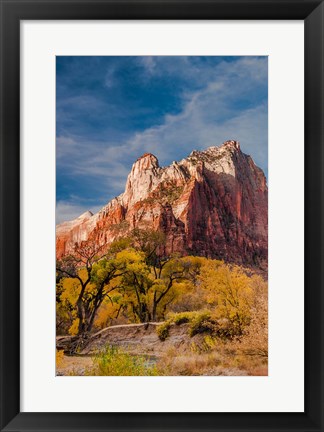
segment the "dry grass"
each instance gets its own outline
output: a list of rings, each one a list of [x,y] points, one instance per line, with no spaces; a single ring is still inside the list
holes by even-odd
[[[186,376],[220,376],[218,375],[235,376],[247,375],[254,376],[263,376],[268,374],[267,359],[257,356],[244,355],[239,351],[231,347],[231,343],[227,343],[222,346],[219,345],[208,352],[204,352],[196,350],[189,352],[180,353],[175,350],[170,350],[158,361],[157,365],[158,375],[175,376],[181,375]]]
[[[93,367],[93,360],[91,357],[81,356],[67,356],[63,355],[61,363],[56,363],[56,376],[79,376],[86,375],[89,370]]]
[[[129,356],[122,355],[114,356],[106,361],[100,360],[98,364],[94,357],[76,357],[64,356],[62,363],[57,368],[57,375],[73,375],[77,376],[84,375],[117,375],[121,376],[130,375],[184,376],[268,376],[268,370],[267,359],[257,355],[248,355],[243,353],[241,349],[237,349],[232,342],[225,343],[221,342],[206,352],[203,344],[194,343],[190,351],[172,347],[158,360],[156,366],[152,369],[146,367],[143,362],[134,364]]]
[[[238,357],[233,358],[224,356],[224,353],[214,352],[202,354],[194,353],[172,357],[168,357],[164,356],[157,364],[158,375],[175,376],[231,376],[254,375],[267,375],[267,370],[261,365],[253,366],[250,362]]]
[[[221,362],[219,357],[217,353],[212,353],[203,355],[197,354],[191,353],[193,354],[186,354],[175,356],[170,356],[166,355],[158,361],[157,366],[158,371],[159,375],[175,376],[178,375],[189,376],[202,375],[204,371],[216,368]]]

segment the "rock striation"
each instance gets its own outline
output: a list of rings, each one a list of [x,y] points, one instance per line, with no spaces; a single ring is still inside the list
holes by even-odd
[[[263,266],[267,262],[268,240],[268,190],[265,176],[262,170],[256,166],[251,157],[243,153],[237,141],[226,141],[223,145],[210,147],[203,151],[194,151],[186,158],[167,167],[160,167],[157,159],[152,153],[146,153],[135,162],[127,179],[125,192],[111,201],[96,214],[87,212],[73,221],[62,223],[56,227],[56,252],[58,258],[71,252],[75,243],[85,241],[90,237],[100,244],[109,244],[113,241],[130,233],[134,228],[162,230],[166,237],[165,254],[177,252],[183,255],[192,254],[215,258],[246,265]]]

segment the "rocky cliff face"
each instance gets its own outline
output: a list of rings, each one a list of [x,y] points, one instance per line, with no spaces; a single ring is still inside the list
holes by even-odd
[[[120,237],[127,235],[133,228],[162,230],[166,236],[165,253],[179,252],[183,254],[193,254],[222,259],[238,263],[257,265],[267,260],[268,240],[267,241],[268,221],[267,183],[262,170],[255,165],[251,157],[241,152],[238,141],[228,141],[219,147],[210,147],[204,151],[194,151],[186,158],[167,167],[160,167],[157,158],[149,153],[143,155],[134,164],[126,182],[125,192],[111,201],[100,211],[93,216],[89,211],[73,221],[63,223],[57,226],[57,258],[71,252],[74,244],[87,240],[90,236],[101,244],[108,244]]]

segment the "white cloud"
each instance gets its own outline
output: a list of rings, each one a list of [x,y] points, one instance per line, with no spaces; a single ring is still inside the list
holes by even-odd
[[[135,133],[132,137],[121,143],[107,142],[85,142],[82,137],[67,137],[61,136],[57,138],[57,156],[60,168],[72,176],[90,176],[97,181],[101,192],[106,191],[107,199],[123,192],[131,161],[135,161],[143,152],[153,152],[159,159],[161,164],[168,164],[173,161],[186,156],[194,149],[203,149],[212,145],[219,145],[226,140],[231,139],[239,140],[243,151],[251,155],[257,164],[267,172],[267,127],[268,123],[267,106],[265,102],[256,104],[260,82],[264,86],[267,76],[267,59],[248,57],[230,63],[222,62],[212,72],[208,70],[208,78],[212,75],[213,79],[207,80],[206,86],[197,91],[183,93],[183,108],[178,114],[166,115],[161,123],[148,128],[141,132]],[[59,218],[77,216],[88,209],[75,203],[59,202],[58,207]],[[142,57],[141,61],[148,73],[161,73],[159,60],[151,57]],[[246,107],[236,106],[242,98],[245,102],[251,98],[251,105]],[[189,60],[184,56],[184,62]],[[168,67],[172,69],[172,62]]]
[[[156,57],[148,56],[143,56],[138,58],[140,63],[144,68],[148,75],[153,75],[156,71]]]
[[[219,68],[217,80],[209,83],[204,89],[184,95],[185,102],[183,109],[179,114],[171,115],[166,115],[162,124],[151,127],[140,133],[136,133],[127,143],[109,149],[109,154],[120,155],[121,161],[125,154],[133,154],[134,158],[145,152],[155,153],[164,164],[178,158],[180,153],[184,158],[193,149],[202,149],[212,145],[219,145],[227,139],[236,139],[240,141],[243,151],[250,154],[261,167],[266,171],[267,157],[267,107],[264,103],[244,109],[233,109],[230,102],[254,91],[255,84],[254,73],[258,80],[264,82],[267,75],[267,61],[263,59],[244,58],[234,63],[222,63]]]

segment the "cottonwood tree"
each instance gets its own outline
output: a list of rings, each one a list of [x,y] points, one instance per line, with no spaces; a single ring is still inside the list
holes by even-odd
[[[118,290],[123,296],[124,305],[129,307],[134,320],[144,323],[151,321],[156,321],[159,317],[158,310],[162,309],[164,314],[167,305],[173,301],[176,295],[176,291],[177,283],[185,280],[189,280],[196,264],[193,259],[176,257],[169,257],[162,260],[157,260],[155,264],[148,264],[146,255],[143,251],[139,251],[132,248],[128,248],[117,255],[118,259],[122,259],[124,271],[118,282]]]
[[[114,288],[109,285],[112,279],[116,277],[121,273],[118,265],[105,249],[105,247],[97,244],[95,241],[90,240],[79,244],[75,244],[73,253],[57,261],[57,280],[60,281],[65,278],[72,280],[70,301],[76,309],[77,321],[77,335],[83,335],[91,331],[96,314],[104,299]]]
[[[214,260],[208,260],[203,267],[200,277],[200,281],[202,286],[205,291],[206,299],[208,304],[215,307],[215,314],[220,318],[227,318],[232,324],[234,333],[238,335],[243,334],[244,328],[250,324],[252,306],[255,300],[256,293],[252,285],[253,280],[249,277],[243,269],[237,266],[229,266],[220,261]]]
[[[106,299],[116,304],[116,308],[109,308],[118,313],[123,310],[131,321],[144,323],[163,319],[167,309],[181,291],[190,283],[196,280],[201,264],[201,259],[194,257],[182,257],[174,255],[165,256],[164,251],[165,238],[163,234],[150,231],[135,230],[130,237],[117,240],[107,249],[91,240],[75,246],[73,253],[57,262],[58,296],[69,312],[69,317],[74,316],[73,323],[68,331],[72,334],[83,335],[88,333],[92,330],[98,311]]]
[[[165,254],[166,237],[163,232],[150,229],[143,230],[138,228],[134,229],[130,238],[132,246],[143,253],[146,266],[141,265],[141,274],[137,275],[133,270],[127,277],[132,281],[131,285],[138,294],[137,299],[137,305],[133,307],[134,311],[141,322],[156,320],[158,308],[172,291],[174,292],[175,282],[178,282],[188,275],[188,261],[186,265],[185,260],[181,260],[174,254]],[[171,296],[167,302],[171,303],[176,296]],[[164,304],[164,311],[166,308],[166,304]]]

